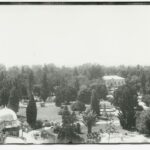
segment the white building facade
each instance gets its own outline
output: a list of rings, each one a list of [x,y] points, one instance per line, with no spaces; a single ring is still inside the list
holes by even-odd
[[[110,76],[103,76],[103,79],[107,88],[119,88],[117,87],[121,86],[125,84],[125,78],[119,77],[121,76],[112,75]]]

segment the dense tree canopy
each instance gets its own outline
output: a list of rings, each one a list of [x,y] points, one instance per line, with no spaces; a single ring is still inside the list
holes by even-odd
[[[66,101],[68,102],[76,100],[76,95],[78,95],[77,99],[84,103],[90,103],[91,91],[95,83],[96,87],[96,92],[99,99],[104,99],[107,94],[107,90],[102,80],[102,75],[118,75],[126,78],[126,83],[127,83],[135,87],[137,91],[143,94],[150,94],[150,66],[129,66],[107,67],[96,64],[84,64],[80,66],[70,68],[68,67],[58,67],[53,64],[48,64],[43,66],[41,65],[35,65],[31,67],[27,66],[23,66],[19,67],[16,66],[5,69],[7,68],[3,65],[0,65],[0,99],[2,100],[5,94],[10,96],[10,91],[13,87],[15,85],[19,94],[19,99],[26,98],[32,93],[41,97],[45,100],[49,95],[57,95],[61,92],[63,96],[57,97],[57,103]],[[68,91],[68,86],[72,90]],[[7,93],[3,91],[7,88]],[[71,92],[73,96],[71,97],[69,93]],[[62,93],[68,93],[66,96]],[[60,86],[62,88],[56,88]],[[7,104],[7,97],[6,102]],[[37,87],[39,88],[34,88]]]
[[[135,127],[136,113],[136,109],[138,104],[137,101],[137,92],[134,87],[133,87],[130,85],[126,85],[121,87],[114,93],[114,105],[118,107],[119,111],[119,116],[120,122],[123,128],[128,129],[132,129],[130,128]]]
[[[18,91],[16,87],[13,87],[10,92],[9,100],[8,104],[8,108],[12,109],[13,111],[18,112],[19,106],[19,98]]]
[[[91,99],[91,92],[90,88],[86,87],[82,87],[84,88],[81,88],[78,94],[78,100],[86,104],[89,104]]]
[[[69,104],[69,102],[74,101],[76,100],[77,96],[77,92],[75,88],[67,86],[63,85],[65,86],[58,86],[56,89],[56,93],[55,91],[56,97],[56,101],[55,99],[56,105],[56,106],[60,106],[62,102],[63,103]]]
[[[7,106],[9,99],[9,90],[5,88],[3,88],[0,92],[0,105]]]

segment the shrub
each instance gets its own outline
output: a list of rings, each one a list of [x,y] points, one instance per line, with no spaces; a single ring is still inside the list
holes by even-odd
[[[61,126],[57,125],[55,127],[54,125],[54,129],[53,132],[57,134],[60,132],[61,128]]]
[[[46,120],[45,120],[43,124],[44,127],[51,127],[51,123]]]
[[[35,129],[39,129],[43,127],[43,122],[41,120],[37,120],[35,124]]]
[[[101,136],[99,132],[93,132],[88,134],[87,135],[87,139],[86,143],[90,144],[99,143],[101,140]]]
[[[137,114],[136,124],[136,128],[140,133],[149,134],[150,134],[150,109],[142,111],[138,116]]]
[[[80,102],[81,101],[77,101],[75,102],[71,105],[72,112],[73,111],[81,111],[79,112],[85,111],[86,108],[84,103]]]

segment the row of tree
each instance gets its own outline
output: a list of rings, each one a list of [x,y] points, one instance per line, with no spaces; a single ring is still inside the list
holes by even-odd
[[[68,68],[70,67],[57,67],[52,64],[42,66],[38,65],[30,67],[26,66],[16,67],[18,66],[11,67],[6,69],[5,65],[0,65],[0,103],[3,105],[7,105],[10,99],[15,99],[16,101],[20,100],[24,98],[28,98],[31,92],[35,95],[39,96],[44,102],[49,96],[56,95],[56,105],[59,106],[64,102],[68,103],[77,99],[85,103],[90,103],[90,99],[93,87],[100,92],[96,92],[99,98],[105,98],[107,91],[102,79],[102,75],[110,75],[115,74],[126,78],[126,83],[133,85],[136,90],[141,92],[145,94],[150,94],[150,67],[145,66],[135,66],[131,67],[127,66],[109,67],[105,67],[97,64],[86,64],[76,67]]]

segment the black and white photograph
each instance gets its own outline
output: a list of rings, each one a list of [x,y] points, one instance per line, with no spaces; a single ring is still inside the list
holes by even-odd
[[[37,145],[63,144],[67,145],[74,144],[146,144],[150,144],[150,5],[129,5],[116,5],[112,3],[94,5],[79,3],[75,5],[60,3],[60,5],[50,3],[38,5],[17,3],[9,5],[0,2],[0,145],[16,144],[27,145],[32,144]]]

